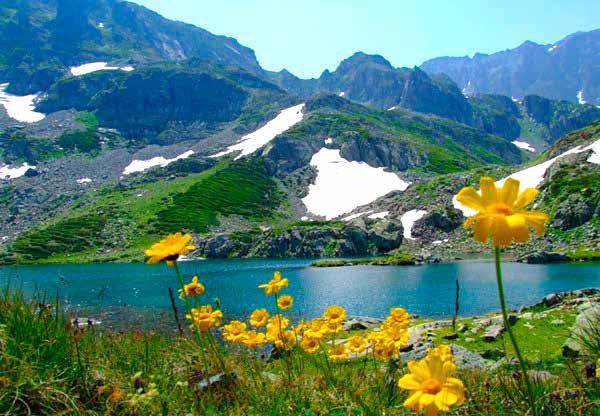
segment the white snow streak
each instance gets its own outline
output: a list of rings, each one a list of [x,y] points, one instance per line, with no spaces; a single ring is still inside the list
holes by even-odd
[[[344,97],[346,93],[343,91],[338,94],[340,97]]]
[[[558,45],[553,45],[546,51],[551,52],[553,52],[557,47],[558,49]]]
[[[545,174],[548,168],[557,160],[567,155],[579,153],[586,151],[592,150],[592,154],[588,157],[587,162],[595,164],[600,164],[600,139],[585,147],[579,146],[572,148],[557,156],[544,162],[514,173],[496,182],[496,186],[501,187],[508,178],[513,178],[520,181],[520,191],[529,188],[535,188],[541,184],[544,179]],[[456,200],[456,196],[454,196],[452,202],[454,208],[461,210],[464,216],[468,217],[473,215],[477,212],[463,205]]]
[[[127,175],[137,172],[141,172],[153,167],[157,166],[164,167],[171,163],[181,159],[185,159],[189,157],[194,154],[194,150],[189,150],[180,155],[176,157],[171,159],[167,159],[161,156],[155,157],[148,160],[133,160],[124,170],[122,174]]]
[[[392,111],[396,109],[398,107],[394,106],[393,106],[389,108],[388,107],[387,111]]]
[[[427,212],[423,210],[414,209],[404,213],[401,217],[401,222],[403,226],[403,237],[410,240],[414,240],[411,233],[414,223],[422,218]]]
[[[318,173],[314,184],[310,184],[308,195],[302,200],[309,212],[331,219],[348,212],[359,206],[367,204],[382,196],[394,190],[404,190],[410,185],[392,172],[387,172],[382,168],[375,168],[363,162],[349,161],[341,157],[339,149],[332,149],[322,148],[311,157],[310,165],[316,167]]]
[[[36,166],[32,166],[27,163],[25,163],[20,166],[16,167],[12,167],[9,165],[0,166],[0,179],[14,179],[23,176],[30,168],[34,170]]]
[[[92,182],[91,178],[86,177],[75,180],[77,183],[82,184],[90,183]]]
[[[326,138],[324,141],[325,144],[331,144],[333,143],[333,139],[331,138]]]
[[[23,96],[18,96],[10,94],[5,91],[8,86],[8,82],[0,85],[0,102],[5,108],[9,116],[14,119],[23,122],[31,123],[39,121],[45,118],[45,114],[35,111],[35,107],[34,102],[40,94],[34,94]]]
[[[73,76],[80,76],[88,74],[94,72],[104,70],[120,70],[128,72],[133,71],[135,68],[129,65],[123,67],[113,66],[108,66],[108,62],[92,62],[76,66],[70,67],[70,71]]]
[[[265,145],[277,136],[287,130],[294,125],[302,120],[303,116],[302,110],[305,104],[304,103],[282,110],[277,116],[262,127],[251,133],[242,137],[237,143],[229,147],[225,150],[210,157],[219,157],[237,151],[242,152],[234,159],[236,160],[244,156],[251,154]]]
[[[368,218],[371,219],[382,219],[386,217],[389,213],[389,211],[383,211],[381,212],[375,213],[368,215]]]
[[[373,210],[369,210],[367,211],[361,212],[353,214],[347,216],[342,218],[342,221],[350,221],[354,219],[358,218],[364,215],[369,214],[373,212]]]
[[[579,104],[586,104],[586,100],[584,98],[584,94],[583,90],[581,90],[577,93],[577,97]]]
[[[514,144],[517,147],[521,149],[526,150],[531,152],[535,152],[535,148],[532,147],[529,143],[522,141],[515,140],[510,143]]]

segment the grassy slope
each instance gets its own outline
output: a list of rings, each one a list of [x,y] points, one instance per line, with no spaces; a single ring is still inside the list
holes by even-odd
[[[92,195],[85,196],[70,210],[49,223],[36,228],[22,235],[13,244],[11,249],[25,261],[54,262],[107,261],[141,259],[142,250],[157,239],[168,233],[183,230],[201,233],[218,224],[221,216],[238,216],[251,223],[267,219],[273,223],[284,216],[274,212],[282,202],[276,182],[267,176],[263,163],[256,159],[248,159],[240,162],[223,161],[207,171],[168,181],[159,181],[123,190],[116,188],[106,188]],[[98,228],[91,224],[102,224]]]

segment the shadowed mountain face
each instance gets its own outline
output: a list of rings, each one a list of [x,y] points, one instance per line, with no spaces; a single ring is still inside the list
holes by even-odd
[[[136,4],[115,0],[4,0],[0,6],[0,79],[10,83],[10,91],[25,94],[47,89],[54,81],[67,73],[69,66],[95,61],[119,61],[135,64],[160,61],[181,61],[194,58],[218,65],[233,65],[255,74],[263,74],[252,50],[241,45],[234,39],[223,36],[216,36],[205,30],[192,25],[166,19],[154,12]]]
[[[421,68],[430,74],[445,73],[468,93],[487,93],[500,94],[521,99],[525,96],[533,94],[551,98],[577,102],[585,101],[600,106],[600,33],[600,29],[588,32],[579,32],[568,36],[555,44],[541,45],[528,41],[516,48],[488,55],[477,53],[472,57],[439,57],[422,63]]]
[[[395,68],[384,58],[378,55],[369,55],[359,52],[341,62],[337,69],[333,72],[326,70],[318,79],[302,80],[285,71],[271,74],[272,79],[285,89],[297,95],[308,96],[321,92],[337,94],[353,101],[383,109],[399,107],[449,118],[458,122],[470,123],[472,115],[471,110],[465,98],[453,82],[445,76],[429,76],[418,68]]]

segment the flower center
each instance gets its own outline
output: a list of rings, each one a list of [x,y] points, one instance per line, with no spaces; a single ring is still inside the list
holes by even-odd
[[[431,378],[422,383],[421,388],[422,391],[427,394],[437,394],[440,390],[441,392],[441,385],[439,381],[435,379]]]
[[[513,210],[507,205],[503,203],[497,203],[492,205],[488,208],[488,212],[492,214],[508,215],[512,215],[513,214]]]

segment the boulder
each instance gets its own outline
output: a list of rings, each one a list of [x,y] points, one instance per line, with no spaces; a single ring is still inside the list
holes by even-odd
[[[498,338],[504,331],[505,329],[503,325],[492,325],[487,328],[485,333],[481,336],[482,340],[487,342],[491,342]]]
[[[378,327],[383,321],[382,319],[376,318],[357,316],[350,316],[345,320],[344,324],[344,328],[346,331],[357,330],[361,330],[373,328]]]
[[[559,206],[554,216],[553,223],[554,226],[562,230],[566,230],[577,227],[589,221],[593,217],[595,209],[595,204],[591,201],[587,199],[580,194],[576,193],[568,196]]]
[[[541,264],[557,262],[562,262],[570,260],[567,256],[561,253],[551,252],[539,251],[522,256],[516,261],[531,264]]]
[[[565,342],[562,347],[562,355],[566,357],[576,357],[587,351],[587,347],[583,341],[597,330],[598,322],[600,322],[600,304],[594,304],[594,305],[579,312],[575,322],[571,329],[571,335]]]

